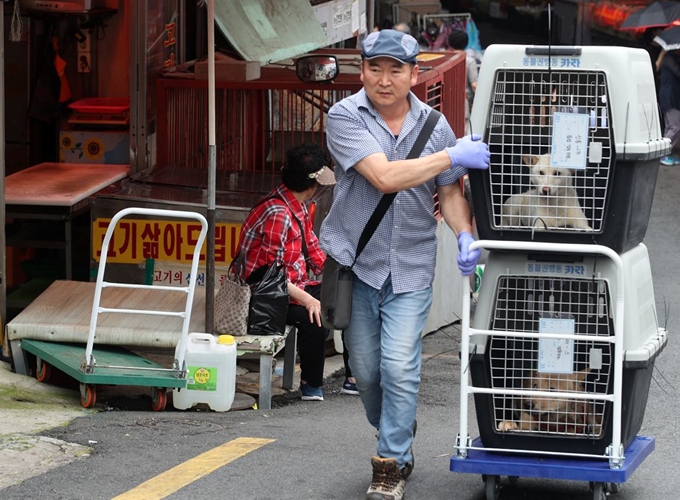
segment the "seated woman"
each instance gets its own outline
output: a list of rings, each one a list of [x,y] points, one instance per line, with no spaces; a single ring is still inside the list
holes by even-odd
[[[328,330],[322,326],[320,312],[320,283],[309,278],[308,270],[319,276],[325,262],[325,255],[319,247],[305,203],[314,193],[318,185],[333,185],[335,181],[334,172],[328,168],[330,156],[317,144],[302,144],[287,151],[281,173],[281,184],[252,209],[243,223],[239,245],[239,252],[244,258],[242,279],[247,279],[252,272],[265,265],[270,265],[278,261],[286,267],[290,304],[288,310],[287,323],[296,327],[298,332],[297,344],[301,367],[301,399],[323,401],[323,375],[325,359],[325,346]]]

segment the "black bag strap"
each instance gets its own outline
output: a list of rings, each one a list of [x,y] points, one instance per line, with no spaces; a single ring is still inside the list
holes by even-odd
[[[293,218],[297,223],[299,227],[301,234],[301,239],[302,253],[304,257],[306,262],[309,260],[309,255],[307,246],[306,241],[306,235],[303,226],[301,222],[295,215],[291,210],[291,214]]]
[[[398,193],[394,193],[384,194],[381,198],[360,236],[354,260],[349,268],[354,266],[357,260],[374,233],[392,202]],[[434,129],[441,115],[437,110],[432,109],[415,142],[406,158],[411,159],[419,157]]]

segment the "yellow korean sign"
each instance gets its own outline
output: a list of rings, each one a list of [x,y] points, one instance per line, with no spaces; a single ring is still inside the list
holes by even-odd
[[[192,261],[194,249],[201,230],[201,224],[197,222],[183,221],[125,219],[118,223],[111,240],[107,257],[107,263],[120,263],[135,264],[150,259],[172,262],[188,263]],[[228,265],[236,254],[241,228],[241,223],[217,223],[215,227],[215,265]],[[98,261],[101,254],[102,244],[111,219],[98,218],[93,223],[92,229],[93,239],[93,258]],[[207,242],[205,242],[201,252],[201,262],[205,262]]]

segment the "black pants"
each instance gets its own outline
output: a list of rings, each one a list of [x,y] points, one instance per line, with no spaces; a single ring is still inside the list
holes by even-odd
[[[300,359],[301,371],[301,379],[318,388],[323,385],[323,374],[325,359],[325,347],[328,330],[323,327],[309,321],[309,313],[305,307],[297,304],[290,304],[288,309],[287,324],[297,327],[297,347]],[[305,291],[317,299],[320,297],[320,285],[307,286]]]

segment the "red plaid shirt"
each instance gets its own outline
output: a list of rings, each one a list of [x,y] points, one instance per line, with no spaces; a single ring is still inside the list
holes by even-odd
[[[249,213],[242,226],[239,244],[239,248],[244,258],[244,280],[255,270],[277,261],[285,265],[288,278],[294,285],[303,288],[307,285],[317,284],[320,282],[308,278],[308,268],[318,275],[322,272],[326,256],[319,246],[318,240],[312,229],[312,224],[305,206],[299,202],[288,188],[282,184],[266,197],[279,196],[259,203]],[[302,235],[299,225],[292,214],[301,222],[305,236],[310,261],[306,262],[302,251]]]

